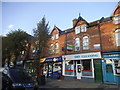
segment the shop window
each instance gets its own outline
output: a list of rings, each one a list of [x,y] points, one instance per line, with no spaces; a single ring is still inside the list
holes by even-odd
[[[76,26],[78,27],[75,27],[75,34],[81,33],[80,32],[80,26]]]
[[[54,50],[53,49],[53,45],[52,43],[49,47],[49,54],[53,54]]]
[[[119,24],[120,22],[120,16],[116,16],[112,19],[114,19],[114,24]]]
[[[73,60],[69,61],[65,61],[65,75],[74,75],[74,69]]]
[[[75,51],[79,51],[80,49],[80,42],[79,38],[76,38],[75,41]]]
[[[116,43],[117,46],[120,46],[120,29],[119,29],[115,31]]]
[[[106,65],[106,72],[109,73],[113,73],[112,65]]]
[[[113,59],[115,68],[116,74],[120,74],[120,59]]]
[[[56,43],[55,46],[55,53],[58,53],[59,47],[58,43]]]
[[[81,32],[86,32],[87,30],[86,25],[82,25],[81,28]]]
[[[83,50],[88,50],[89,48],[89,40],[88,36],[84,36],[83,39]]]
[[[82,61],[82,65],[83,69],[82,72],[82,76],[92,76],[92,67],[91,63],[92,65],[91,60],[82,60],[81,63]]]

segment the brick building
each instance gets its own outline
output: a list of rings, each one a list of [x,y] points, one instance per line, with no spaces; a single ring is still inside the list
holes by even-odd
[[[85,80],[94,82],[94,81],[98,82],[102,82],[102,81],[106,82],[110,80],[104,78],[110,73],[105,73],[109,67],[111,68],[113,73],[111,74],[116,78],[115,74],[119,76],[119,57],[120,44],[119,39],[120,39],[119,35],[120,29],[120,3],[118,3],[118,4],[110,17],[105,18],[103,17],[99,20],[94,21],[89,23],[79,15],[79,17],[74,19],[73,20],[73,26],[70,28],[66,30],[61,30],[57,27],[55,25],[51,33],[51,38],[52,39],[48,40],[48,45],[50,47],[46,49],[45,56],[46,54],[45,58],[43,58],[42,57],[41,62],[44,63],[45,68],[48,72],[49,73],[48,76],[50,76],[54,77],[55,76],[50,73],[54,74],[52,73],[54,72],[62,69],[62,75],[66,77],[64,78],[67,79],[67,77],[73,79],[73,78],[80,79],[84,81],[86,81]],[[108,56],[106,60],[106,54],[109,56],[110,54],[113,59],[108,60]],[[107,67],[107,64],[111,64],[112,65],[112,69],[110,65],[108,65]],[[115,67],[115,61],[117,64],[116,63],[117,70]],[[117,58],[114,57],[115,54]],[[102,74],[102,70],[103,68],[103,72]],[[113,81],[116,82],[116,81],[117,80]]]

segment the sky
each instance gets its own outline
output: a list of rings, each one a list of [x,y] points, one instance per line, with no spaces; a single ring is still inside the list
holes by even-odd
[[[44,15],[46,19],[46,22],[49,22],[50,30],[50,31],[54,28],[54,24],[55,25],[62,30],[65,30],[69,28],[72,28],[72,21],[74,18],[78,18],[79,14],[88,22],[92,22],[99,19],[103,17],[107,17],[111,16],[112,13],[116,6],[118,2],[2,2],[2,32],[0,32],[0,35],[5,35],[12,31],[16,30],[21,29],[31,35],[33,35],[33,29],[36,28],[38,22],[40,22]]]

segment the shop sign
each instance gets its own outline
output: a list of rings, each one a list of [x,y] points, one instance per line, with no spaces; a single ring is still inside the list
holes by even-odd
[[[40,59],[41,64],[43,62],[53,62],[62,61],[62,57],[51,57],[49,58],[44,58]]]
[[[75,60],[86,59],[90,59],[101,58],[101,53],[99,52],[94,52],[92,53],[86,53],[80,54],[68,55],[64,55],[62,56],[63,60]]]
[[[67,44],[67,50],[73,50],[73,45]]]

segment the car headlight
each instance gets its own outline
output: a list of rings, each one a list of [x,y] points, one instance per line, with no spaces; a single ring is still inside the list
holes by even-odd
[[[22,84],[20,83],[13,83],[12,85],[13,87],[18,86],[22,86]]]

